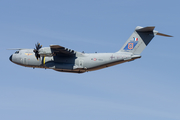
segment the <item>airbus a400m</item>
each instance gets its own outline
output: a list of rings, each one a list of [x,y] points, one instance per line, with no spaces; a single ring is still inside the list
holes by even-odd
[[[38,42],[35,46],[37,47],[34,49],[19,49],[13,54],[9,58],[13,63],[27,67],[38,68],[52,69],[61,72],[83,73],[85,72],[97,70],[108,67],[126,62],[132,61],[136,59],[141,58],[141,53],[150,42],[153,38],[155,35],[159,35],[168,37],[172,37],[172,36],[160,33],[159,32],[154,30],[155,27],[144,27],[137,26],[132,34],[129,38],[121,48],[120,50],[114,53],[87,53],[79,52],[63,47],[59,45],[50,45],[50,47],[42,47]]]

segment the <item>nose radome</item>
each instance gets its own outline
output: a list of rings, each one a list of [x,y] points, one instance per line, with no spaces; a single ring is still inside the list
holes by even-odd
[[[12,54],[9,58],[10,61],[12,61],[12,56],[13,56]]]

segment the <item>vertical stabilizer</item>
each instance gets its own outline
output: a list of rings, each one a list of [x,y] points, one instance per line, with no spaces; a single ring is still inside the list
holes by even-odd
[[[122,47],[118,52],[127,52],[135,54],[141,54],[141,53],[150,42],[153,38],[155,35],[159,35],[168,37],[172,37],[172,36],[160,33],[157,32],[159,31],[155,31],[154,28],[155,28],[154,26],[148,27],[143,27],[145,28],[138,26],[135,29],[135,31],[133,33]]]

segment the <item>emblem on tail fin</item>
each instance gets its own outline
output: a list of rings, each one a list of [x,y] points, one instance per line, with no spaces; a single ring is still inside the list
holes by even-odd
[[[124,50],[128,51],[126,50],[133,50],[136,45],[137,45],[138,41],[130,41],[132,42],[128,42],[124,49]]]

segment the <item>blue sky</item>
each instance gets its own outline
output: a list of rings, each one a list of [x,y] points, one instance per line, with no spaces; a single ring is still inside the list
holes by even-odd
[[[108,1],[98,0],[84,1],[78,0],[74,1],[70,0],[53,0],[49,1],[45,0],[33,0],[29,1],[19,0],[0,0],[0,24],[1,58],[0,101],[0,119],[5,120],[47,120],[51,119],[78,120],[162,120],[180,120],[180,89],[179,62],[180,58],[178,50],[180,43],[178,39],[179,33],[179,24],[180,18],[179,13],[180,9],[178,0],[165,1],[155,0],[148,1],[142,0],[128,0],[124,1],[114,0]],[[136,26],[155,26],[157,31],[175,36],[171,38],[156,36],[142,53],[142,58],[134,61],[92,72],[81,74],[74,74],[57,72],[52,70],[35,69],[19,66],[10,62],[8,57],[16,51],[5,50],[9,48],[34,48],[34,44],[39,42],[44,46],[48,46],[51,44],[57,44],[79,51],[85,51],[86,53],[103,52],[115,52],[119,50],[132,33]]]

